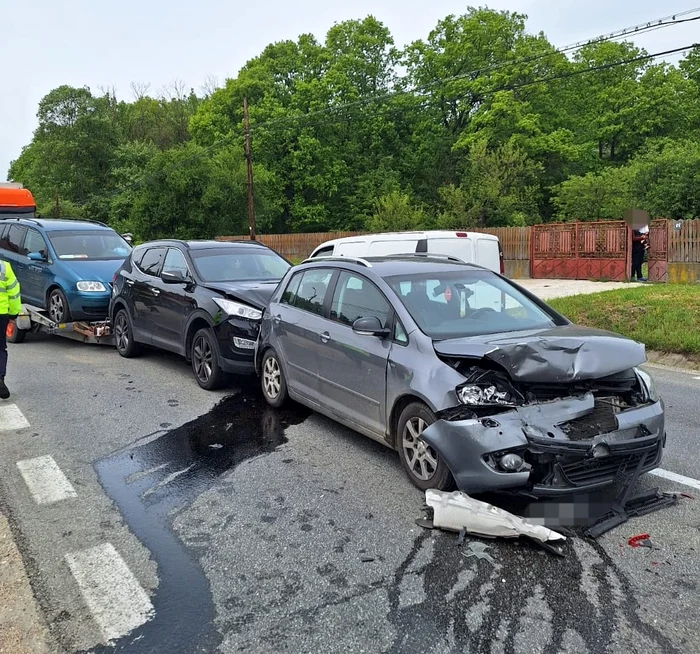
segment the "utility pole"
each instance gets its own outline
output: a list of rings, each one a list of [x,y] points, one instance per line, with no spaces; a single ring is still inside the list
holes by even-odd
[[[244,115],[245,145],[245,155],[247,167],[247,196],[248,212],[250,240],[256,240],[255,225],[254,203],[253,194],[253,178],[250,139],[250,132],[247,97],[244,97],[243,103]]]

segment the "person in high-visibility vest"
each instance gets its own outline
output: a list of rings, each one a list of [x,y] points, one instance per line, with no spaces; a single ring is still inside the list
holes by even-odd
[[[0,260],[0,399],[8,399],[11,395],[5,383],[7,360],[6,336],[8,323],[16,318],[21,310],[20,288],[19,283],[9,263]]]

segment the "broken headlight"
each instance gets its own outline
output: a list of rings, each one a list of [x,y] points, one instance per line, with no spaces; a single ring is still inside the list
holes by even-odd
[[[659,401],[660,397],[653,379],[649,374],[639,368],[635,368],[635,371],[639,379],[645,395],[648,400],[654,403]]]
[[[456,393],[459,400],[462,404],[473,406],[512,406],[515,402],[510,392],[500,389],[496,386],[491,384],[468,384],[460,386],[456,389]]]

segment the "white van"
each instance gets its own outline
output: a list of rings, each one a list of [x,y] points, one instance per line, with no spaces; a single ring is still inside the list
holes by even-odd
[[[331,240],[323,243],[314,249],[309,258],[336,256],[366,257],[413,253],[429,253],[454,256],[465,262],[479,265],[499,273],[504,274],[504,264],[500,242],[497,236],[475,232],[451,231],[417,231],[359,235]]]

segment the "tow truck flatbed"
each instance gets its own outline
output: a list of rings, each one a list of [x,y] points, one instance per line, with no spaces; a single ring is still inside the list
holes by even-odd
[[[51,320],[43,309],[27,304],[23,304],[20,313],[17,318],[14,328],[8,326],[7,340],[12,343],[22,343],[27,333],[44,333],[57,335],[81,342],[106,345],[113,345],[113,337],[109,320],[96,321],[92,322],[79,321],[63,323],[57,323]]]

